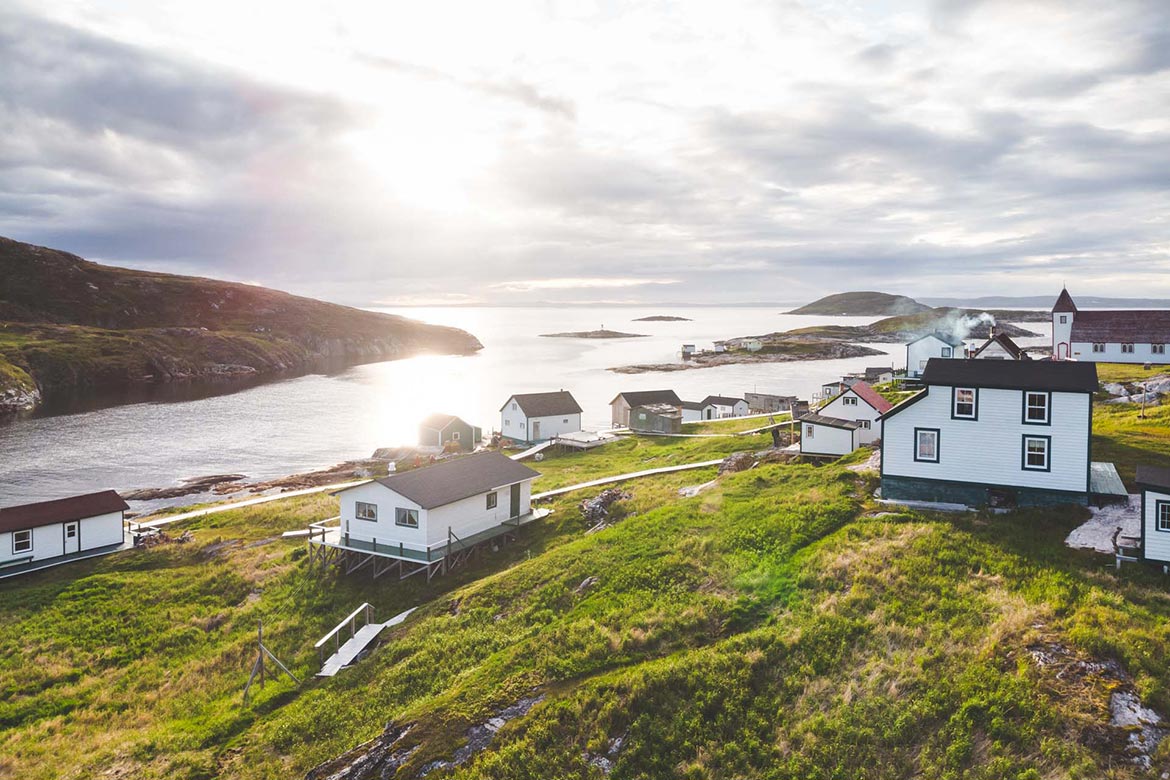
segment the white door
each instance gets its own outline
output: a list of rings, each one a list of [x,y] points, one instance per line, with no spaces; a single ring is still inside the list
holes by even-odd
[[[531,440],[534,442],[540,441],[540,422],[539,420],[532,423],[532,436]]]
[[[64,523],[64,554],[79,552],[80,548],[80,531],[78,522]]]

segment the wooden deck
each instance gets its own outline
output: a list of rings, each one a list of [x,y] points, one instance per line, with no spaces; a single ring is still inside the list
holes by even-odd
[[[1105,462],[1091,462],[1090,467],[1090,494],[1095,501],[1127,501],[1129,494],[1113,463]]]

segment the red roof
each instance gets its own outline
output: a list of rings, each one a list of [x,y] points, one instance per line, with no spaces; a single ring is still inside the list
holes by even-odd
[[[0,509],[0,532],[24,530],[62,522],[72,521],[125,510],[130,508],[117,492],[110,490],[95,493],[24,505],[8,507]]]
[[[888,401],[869,385],[863,381],[859,381],[854,383],[849,389],[851,391],[881,414],[883,414],[893,408],[893,404]]]
[[[1073,342],[1124,343],[1159,344],[1170,343],[1170,310],[1117,310],[1097,310],[1093,311],[1078,311],[1073,320],[1071,333]]]

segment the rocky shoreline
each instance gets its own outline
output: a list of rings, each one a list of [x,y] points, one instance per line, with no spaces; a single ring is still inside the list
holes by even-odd
[[[740,350],[717,353],[699,353],[684,361],[673,363],[641,364],[613,367],[606,370],[621,374],[637,374],[655,372],[672,372],[729,365],[840,359],[885,355],[882,351],[858,345],[837,341],[808,339],[794,340],[765,341],[761,350],[755,352]]]
[[[570,338],[593,339],[639,338],[648,337],[648,334],[644,334],[628,333],[603,329],[598,330],[573,332],[566,332],[539,334],[539,337],[546,338]]]

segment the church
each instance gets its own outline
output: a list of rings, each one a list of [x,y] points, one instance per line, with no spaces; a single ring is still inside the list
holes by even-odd
[[[1167,364],[1167,346],[1170,342],[1170,310],[1097,310],[1079,311],[1066,288],[1062,290],[1052,310],[1052,354],[1055,359],[1098,362]]]

